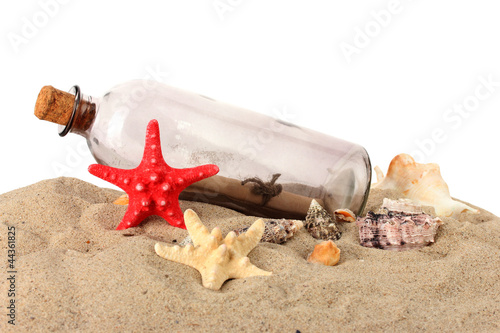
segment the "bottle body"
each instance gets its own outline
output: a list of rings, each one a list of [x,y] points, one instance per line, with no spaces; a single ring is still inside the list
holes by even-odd
[[[167,163],[174,168],[192,167],[203,164],[217,164],[221,172],[206,186],[189,188],[181,194],[181,199],[204,201],[235,209],[248,214],[271,217],[304,218],[303,208],[294,209],[285,203],[272,204],[282,196],[291,195],[289,205],[308,205],[313,198],[319,200],[330,213],[339,208],[348,208],[357,213],[361,213],[368,195],[371,178],[371,168],[368,154],[361,146],[260,114],[218,102],[206,97],[163,85],[153,81],[135,80],[115,87],[99,99],[93,99],[96,106],[95,119],[85,131],[73,130],[77,133],[86,137],[90,150],[98,163],[124,169],[135,168],[141,161],[147,124],[152,119],[158,120],[163,154]],[[283,191],[275,197],[256,199],[258,194],[239,194],[237,187],[243,180],[257,187],[261,185],[272,188],[279,184]],[[279,175],[273,184],[268,184],[274,175]]]

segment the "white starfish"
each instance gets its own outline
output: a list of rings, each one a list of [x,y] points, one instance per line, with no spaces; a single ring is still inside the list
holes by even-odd
[[[184,214],[185,225],[192,239],[194,246],[189,244],[184,247],[177,246],[170,246],[160,243],[155,244],[155,252],[163,258],[190,266],[198,270],[202,276],[202,283],[204,287],[214,290],[219,290],[225,281],[232,278],[244,278],[254,276],[267,276],[273,274],[257,267],[252,264],[247,256],[250,251],[258,244],[263,234],[265,227],[264,221],[260,219],[253,223],[246,233],[241,234],[238,236],[231,230],[223,240],[220,229],[217,227],[210,233],[193,210],[187,209]]]

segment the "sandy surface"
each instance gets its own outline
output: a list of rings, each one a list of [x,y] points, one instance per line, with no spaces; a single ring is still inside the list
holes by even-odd
[[[228,280],[218,292],[207,289],[201,285],[201,277],[196,269],[160,258],[154,251],[155,241],[179,242],[187,236],[187,231],[171,227],[161,218],[152,217],[143,222],[140,227],[119,231],[114,230],[127,208],[110,203],[122,192],[105,189],[71,178],[58,178],[41,182],[0,196],[0,237],[2,266],[0,286],[1,313],[0,332],[13,330],[6,315],[8,302],[7,259],[7,228],[14,226],[16,231],[16,331],[44,332],[49,331],[96,331],[243,332],[396,331],[447,331],[500,332],[500,219],[482,209],[480,215],[463,214],[458,221],[447,217],[436,238],[436,243],[418,250],[396,252],[365,248],[359,245],[357,228],[354,223],[339,225],[344,234],[336,244],[342,251],[339,265],[330,267],[309,263],[305,260],[317,242],[303,229],[294,238],[283,245],[260,243],[248,256],[257,267],[273,272],[273,276]],[[194,209],[209,229],[219,225],[224,235],[233,229],[251,224],[256,219],[227,209],[201,203],[181,202],[181,209]],[[367,209],[378,208],[383,198],[392,194],[372,191]]]

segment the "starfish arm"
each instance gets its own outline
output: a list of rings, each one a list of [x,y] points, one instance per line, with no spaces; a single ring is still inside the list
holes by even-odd
[[[197,167],[181,169],[184,181],[184,188],[194,183],[206,178],[213,176],[219,172],[219,167],[211,163],[206,165],[198,166]]]
[[[243,257],[236,262],[234,267],[231,272],[230,278],[243,278],[255,276],[267,276],[272,275],[272,272],[266,271],[257,267],[251,263],[248,257]]]
[[[128,205],[127,210],[119,225],[117,226],[116,230],[123,230],[131,227],[135,227],[139,225],[142,221],[142,220],[148,216],[147,212],[142,211],[141,203],[136,200],[131,200]]]
[[[221,243],[223,239],[222,234],[220,228],[216,227],[215,227],[210,234],[212,236],[216,239],[218,244]]]
[[[216,248],[211,255],[214,262],[217,266],[226,264],[230,259],[230,255],[227,247],[224,243]]]
[[[158,120],[154,119],[149,122],[147,126],[146,133],[145,146],[143,156],[143,162],[148,160],[148,158],[155,157],[159,160],[163,160],[163,155],[162,155],[160,135]]]
[[[162,152],[158,120],[154,119],[149,122],[146,130],[146,134],[145,145],[143,155],[140,166],[142,168],[147,168],[160,166],[165,172],[169,172],[175,170],[167,164],[164,159]]]
[[[230,249],[233,249],[237,240],[238,237],[234,231],[230,231],[226,236],[223,241]]]
[[[265,229],[265,225],[264,220],[260,219],[253,223],[245,233],[239,235],[233,245],[234,251],[241,254],[242,256],[246,256],[252,249],[256,247],[262,237]]]
[[[173,246],[169,246],[164,243],[156,243],[154,248],[156,253],[161,257],[168,260],[187,265],[196,269],[199,270],[201,265],[199,264],[200,260],[200,256],[198,252],[190,244],[184,247],[180,247],[177,245]]]
[[[93,174],[93,175],[111,183],[119,187],[128,193],[129,187],[130,179],[133,174],[132,170],[125,170],[98,164],[93,164],[88,167],[89,173]]]
[[[164,210],[160,211],[154,214],[157,214],[166,220],[170,225],[184,229],[186,229],[185,220],[184,220],[182,211],[179,205],[177,203],[176,205],[172,205]]]
[[[225,281],[230,277],[226,274],[226,270],[221,267],[216,266],[214,267],[210,267],[206,269],[200,271],[202,278],[202,283],[204,287],[213,290],[219,290],[222,286]]]
[[[194,246],[201,246],[206,245],[210,237],[210,234],[207,228],[203,224],[197,214],[191,209],[187,209],[184,214],[184,219],[186,227],[193,242]]]

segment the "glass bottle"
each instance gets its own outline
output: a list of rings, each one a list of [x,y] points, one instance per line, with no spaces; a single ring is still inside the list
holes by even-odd
[[[313,198],[331,213],[338,208],[348,208],[357,214],[362,212],[368,196],[371,178],[371,167],[369,157],[365,149],[361,146],[264,115],[218,102],[207,97],[167,86],[155,81],[135,80],[116,86],[100,98],[82,95],[78,86],[74,86],[69,94],[49,86],[43,87],[36,102],[35,113],[39,118],[60,124],[60,135],[64,136],[70,131],[86,138],[90,151],[98,163],[124,169],[131,169],[139,165],[143,153],[146,128],[149,120],[158,119],[163,153],[166,163],[175,168],[185,168],[209,163],[219,165],[219,174],[194,184],[181,193],[180,199],[206,202],[234,209],[250,215],[277,218],[304,219]]]

